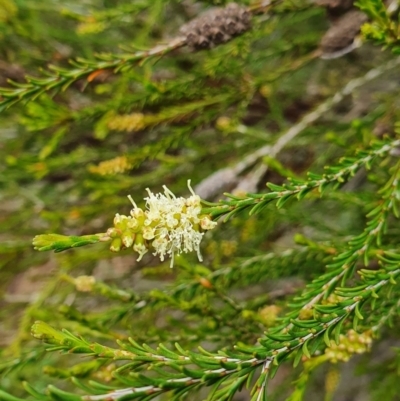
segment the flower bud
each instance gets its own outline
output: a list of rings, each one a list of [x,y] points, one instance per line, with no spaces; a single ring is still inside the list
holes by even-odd
[[[122,242],[121,238],[119,237],[115,238],[114,238],[111,243],[110,250],[114,252],[119,252],[121,250]]]

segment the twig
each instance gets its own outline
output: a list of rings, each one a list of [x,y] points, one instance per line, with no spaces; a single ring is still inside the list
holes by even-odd
[[[214,197],[236,183],[236,190],[240,190],[245,187],[247,192],[255,192],[258,183],[268,170],[268,166],[263,164],[256,168],[243,179],[239,177],[245,170],[254,165],[264,156],[276,157],[282,150],[289,143],[298,135],[332,108],[332,106],[338,103],[357,89],[388,71],[400,65],[400,57],[397,58],[370,70],[363,76],[352,80],[348,83],[332,97],[323,102],[315,109],[304,116],[301,120],[282,135],[279,138],[274,145],[266,145],[258,149],[245,157],[235,165],[231,167],[221,169],[209,176],[194,188],[196,192],[203,199],[209,199]]]

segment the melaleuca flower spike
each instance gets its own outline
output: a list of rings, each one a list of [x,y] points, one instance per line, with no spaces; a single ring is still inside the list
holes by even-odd
[[[146,203],[145,210],[139,208],[132,198],[128,196],[133,206],[129,216],[117,214],[114,219],[114,226],[107,231],[112,239],[111,250],[118,251],[124,248],[131,248],[139,254],[138,262],[149,250],[163,262],[166,256],[171,258],[171,267],[173,267],[174,255],[196,251],[199,261],[203,261],[200,251],[200,244],[205,231],[212,229],[217,225],[209,216],[201,214],[202,209],[200,197],[194,193],[188,180],[188,187],[191,194],[190,198],[177,197],[164,185],[164,193],[155,194],[147,188],[148,196],[144,199]]]

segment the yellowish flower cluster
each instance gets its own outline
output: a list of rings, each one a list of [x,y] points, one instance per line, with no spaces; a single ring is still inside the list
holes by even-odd
[[[83,275],[76,278],[75,277],[74,283],[76,287],[77,291],[84,292],[91,292],[96,282],[96,280],[94,276]]]
[[[331,346],[326,349],[325,353],[329,360],[334,363],[341,361],[347,362],[353,354],[360,354],[369,351],[372,343],[372,339],[371,332],[366,332],[359,334],[352,329],[344,335],[340,334],[339,344],[331,342]]]
[[[119,156],[119,157],[101,162],[96,166],[90,166],[88,170],[92,173],[103,175],[113,175],[123,173],[128,170],[132,168],[132,166],[126,156]]]
[[[82,35],[95,34],[103,32],[107,27],[105,23],[101,21],[97,21],[93,18],[87,18],[87,20],[77,25],[76,31],[78,35]]]
[[[143,113],[132,113],[131,114],[121,115],[114,116],[109,120],[107,125],[109,129],[113,130],[118,131],[136,132],[142,130],[146,127],[146,119]]]
[[[129,197],[134,207],[129,216],[117,214],[114,219],[114,227],[107,230],[107,237],[112,240],[110,249],[117,252],[124,248],[131,248],[139,254],[138,262],[150,249],[154,256],[158,255],[163,262],[166,256],[171,258],[171,267],[173,267],[174,255],[196,251],[199,261],[203,261],[200,251],[200,245],[204,232],[215,227],[217,223],[212,221],[209,216],[201,214],[201,198],[192,191],[189,180],[187,184],[192,195],[188,198],[177,197],[164,185],[164,194],[154,194],[147,188],[149,196],[145,198],[146,204],[145,211],[138,207],[131,197]]]

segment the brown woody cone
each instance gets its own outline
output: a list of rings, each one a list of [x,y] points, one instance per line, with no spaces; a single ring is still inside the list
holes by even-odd
[[[251,14],[246,8],[234,3],[229,3],[225,8],[213,8],[181,27],[180,34],[185,37],[188,46],[195,50],[205,49],[214,47],[219,44],[224,43],[250,29],[251,25]]]
[[[322,57],[329,58],[334,58],[336,53],[339,56],[346,53],[347,48],[349,52],[353,49],[354,41],[359,32],[361,27],[369,18],[363,13],[357,10],[351,10],[344,15],[339,19],[336,22],[326,33],[323,37],[320,44],[320,48],[322,52]]]

